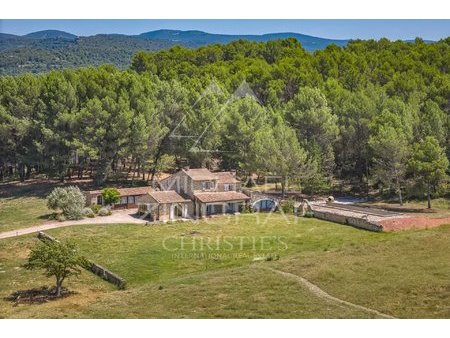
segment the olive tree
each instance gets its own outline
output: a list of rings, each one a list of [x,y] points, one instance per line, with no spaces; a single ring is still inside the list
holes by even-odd
[[[82,218],[82,211],[86,203],[86,199],[84,195],[77,186],[70,186],[68,187],[58,187],[53,190],[47,197],[47,205],[49,209],[56,210],[61,210],[64,216],[68,219],[74,220]]]

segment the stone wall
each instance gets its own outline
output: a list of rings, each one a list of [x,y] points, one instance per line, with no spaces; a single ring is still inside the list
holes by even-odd
[[[108,282],[113,284],[119,288],[120,289],[124,289],[126,284],[125,280],[107,269],[91,261],[88,261],[87,268],[86,266],[87,269]]]
[[[314,210],[313,209],[314,217],[325,220],[348,225],[372,231],[376,231],[378,232],[383,230],[382,226],[378,224],[370,222],[366,219],[361,217],[354,217],[336,214],[331,212],[327,212]]]

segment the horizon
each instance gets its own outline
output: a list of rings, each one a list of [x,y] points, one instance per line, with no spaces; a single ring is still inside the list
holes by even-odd
[[[34,32],[46,30],[57,30],[80,36],[90,36],[100,34],[112,34],[135,35],[151,31],[163,30],[200,31],[211,34],[236,35],[261,35],[273,33],[294,33],[329,39],[349,40],[354,39],[377,39],[385,38],[392,40],[412,40],[419,37],[425,40],[439,40],[450,36],[450,20],[412,20],[406,19],[396,20],[349,20],[345,19],[331,20],[326,19],[288,20],[237,20],[233,19],[223,20],[126,20],[119,19],[115,20],[104,19],[50,20],[45,19],[19,20],[0,20],[0,32],[22,36]]]

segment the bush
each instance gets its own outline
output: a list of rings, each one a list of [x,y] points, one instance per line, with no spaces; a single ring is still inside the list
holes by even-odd
[[[57,220],[58,214],[59,213],[54,212],[50,214],[48,218],[48,220]]]
[[[246,214],[247,213],[252,213],[253,211],[252,207],[250,207],[252,206],[248,204],[244,204],[246,205],[242,207],[241,212],[242,213]]]
[[[287,214],[293,213],[294,211],[294,207],[295,201],[291,198],[288,199],[282,203],[281,207],[283,212]]]
[[[111,215],[111,211],[107,208],[105,207],[103,207],[99,209],[98,214],[100,216],[106,216]]]
[[[82,213],[84,217],[93,218],[95,217],[95,215],[94,211],[90,208],[84,208],[82,211]]]
[[[56,220],[62,222],[66,220],[66,218],[63,214],[59,213],[61,214],[57,214],[55,218]]]
[[[95,213],[93,214],[98,214],[99,210],[102,208],[102,205],[96,204],[92,204],[90,208],[91,208],[91,210]]]
[[[67,187],[58,187],[53,190],[47,197],[47,205],[49,209],[56,210],[61,210],[66,219],[74,220],[82,218],[82,211],[85,205],[86,201],[85,197],[78,187],[72,186]]]
[[[105,205],[111,205],[118,202],[120,198],[120,194],[116,188],[104,188],[101,193]]]
[[[306,211],[304,215],[304,217],[310,218],[314,217],[314,212],[312,211]]]

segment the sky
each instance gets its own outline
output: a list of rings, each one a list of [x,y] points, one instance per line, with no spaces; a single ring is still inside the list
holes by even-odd
[[[80,36],[85,36],[98,34],[113,33],[132,35],[159,29],[199,30],[211,33],[234,34],[259,34],[279,32],[292,32],[333,39],[379,39],[383,37],[393,40],[400,39],[404,40],[419,37],[428,40],[438,40],[450,36],[450,20],[411,20],[407,19],[395,20],[315,20],[311,19],[299,20],[238,20],[234,19],[226,20],[162,20],[158,19],[140,20],[111,20],[107,19],[93,20],[49,20],[38,19],[34,20],[0,20],[0,32],[21,35],[40,30],[54,29],[68,32]]]

